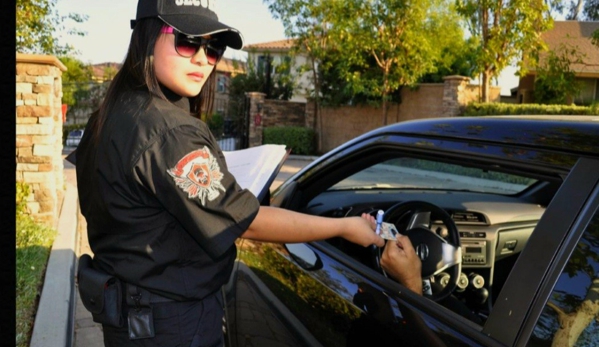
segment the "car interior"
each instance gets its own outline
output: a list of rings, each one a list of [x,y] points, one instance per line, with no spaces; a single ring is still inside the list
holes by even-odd
[[[485,322],[509,273],[546,208],[559,187],[566,172],[544,172],[521,163],[503,162],[482,157],[477,159],[437,153],[418,152],[381,147],[345,154],[335,161],[323,164],[287,190],[294,193],[288,195],[284,190],[278,200],[287,208],[314,215],[333,217],[359,216],[364,212],[375,216],[379,210],[384,211],[383,221],[394,224],[399,232],[410,236],[410,231],[419,228],[430,234],[435,234],[450,246],[461,246],[461,264],[449,263],[425,271],[425,261],[423,261],[423,279],[428,279],[432,288],[432,299],[481,325]],[[379,250],[375,247],[367,248],[355,245],[340,238],[327,240],[327,242],[359,262],[384,274],[378,263]],[[445,295],[435,296],[448,286],[452,286]],[[448,252],[455,252],[455,247],[448,247]]]

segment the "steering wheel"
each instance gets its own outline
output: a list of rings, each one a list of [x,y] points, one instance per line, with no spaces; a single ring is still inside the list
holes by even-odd
[[[457,227],[451,217],[446,211],[435,205],[424,201],[408,201],[394,204],[384,213],[384,221],[392,223],[405,220],[409,217],[409,221],[404,231],[396,224],[399,232],[408,236],[422,263],[422,279],[428,279],[442,272],[447,272],[450,276],[448,283],[439,291],[430,295],[424,294],[433,301],[443,300],[454,291],[461,273],[461,266],[462,258],[459,234]],[[441,220],[448,230],[447,240],[431,230],[431,215]],[[387,275],[380,265],[380,253],[382,249],[379,248],[379,254],[376,258],[377,266],[386,277]]]

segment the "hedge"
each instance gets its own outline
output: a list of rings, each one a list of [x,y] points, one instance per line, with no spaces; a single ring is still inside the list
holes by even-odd
[[[301,155],[314,155],[316,150],[315,147],[315,133],[312,129],[301,127],[271,127],[263,129],[263,144],[282,144],[287,146],[287,148],[291,148],[291,153]]]
[[[550,105],[532,104],[521,104],[499,103],[480,103],[476,102],[468,105],[464,110],[461,116],[474,116],[497,115],[599,115],[599,102],[589,106]]]

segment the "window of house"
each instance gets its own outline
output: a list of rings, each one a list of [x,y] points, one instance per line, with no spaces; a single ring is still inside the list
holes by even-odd
[[[217,92],[222,93],[226,93],[226,90],[227,80],[225,76],[219,76],[217,79],[217,86],[216,88]]]
[[[575,97],[574,103],[586,105],[591,104],[595,100],[597,83],[597,79],[585,78],[577,78],[575,83],[578,83],[581,88],[579,95]]]

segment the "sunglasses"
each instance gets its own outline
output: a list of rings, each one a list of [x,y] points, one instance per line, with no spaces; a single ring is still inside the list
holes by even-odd
[[[198,36],[189,36],[182,33],[169,26],[164,26],[160,33],[175,34],[175,49],[178,54],[183,57],[189,58],[195,55],[202,47],[209,63],[211,65],[216,65],[225,52],[226,46],[218,43],[218,40],[213,38],[208,39]]]

